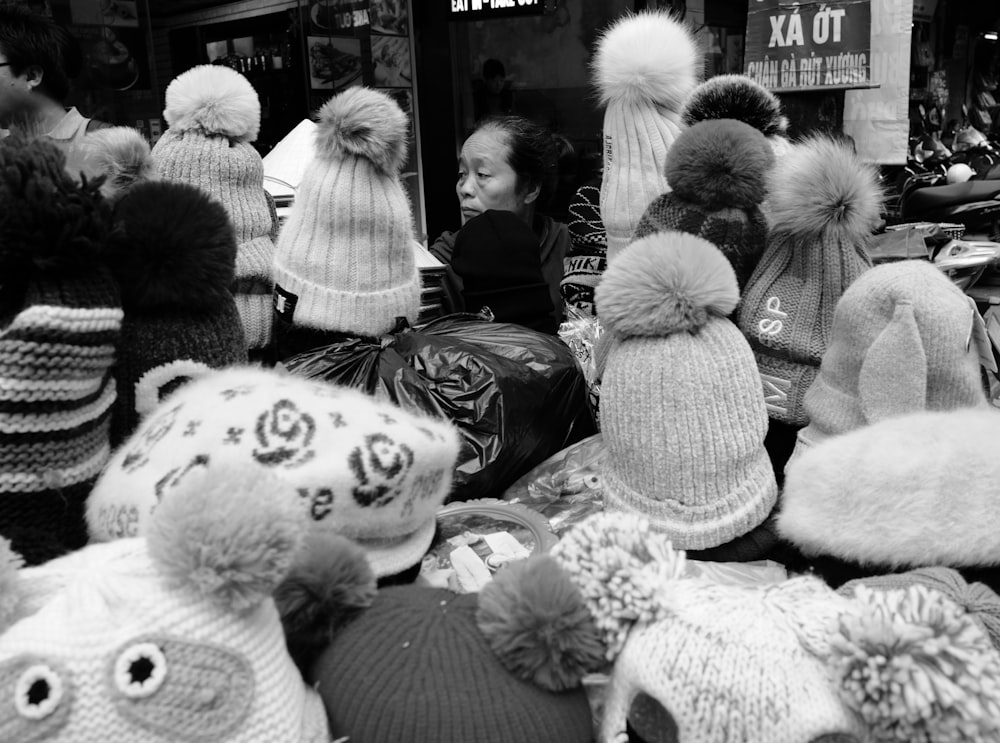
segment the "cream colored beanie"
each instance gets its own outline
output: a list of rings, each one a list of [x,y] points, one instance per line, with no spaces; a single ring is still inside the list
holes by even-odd
[[[604,33],[598,44],[594,65],[595,82],[605,109],[603,129],[603,175],[600,200],[601,214],[607,234],[607,258],[609,262],[632,240],[636,228],[648,205],[657,197],[669,190],[665,169],[668,151],[682,128],[680,111],[685,100],[696,84],[700,55],[692,35],[684,24],[664,12],[643,12],[623,17]]]
[[[776,501],[777,488],[773,470],[763,444],[768,424],[753,354],[745,338],[727,316],[740,300],[734,270],[720,250],[703,238],[678,232],[659,232],[634,242],[609,266],[595,294],[599,316],[618,338],[608,357],[602,382],[601,422],[608,453],[604,474],[606,508],[640,513],[682,549],[705,549],[720,546],[755,529],[768,517]]]
[[[263,348],[269,344],[271,323],[271,268],[274,250],[274,218],[263,183],[264,171],[261,157],[251,143],[256,140],[260,125],[260,104],[256,91],[244,76],[232,69],[218,65],[202,65],[186,71],[173,80],[167,88],[164,116],[169,128],[153,147],[152,153],[155,164],[164,179],[185,182],[201,188],[222,202],[232,220],[238,244],[234,293],[250,349]]]
[[[303,177],[291,213],[279,237],[275,259],[275,309],[278,316],[292,325],[314,329],[377,336],[391,331],[400,316],[415,324],[420,308],[420,281],[414,254],[414,231],[411,207],[398,176],[407,152],[408,117],[388,93],[355,86],[335,96],[320,109],[316,138],[316,152]]]

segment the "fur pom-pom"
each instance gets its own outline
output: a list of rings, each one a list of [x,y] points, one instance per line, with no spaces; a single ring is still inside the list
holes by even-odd
[[[131,187],[141,182],[156,179],[156,168],[152,158],[149,144],[139,131],[130,127],[121,126],[98,130],[86,136],[84,142],[84,171],[95,176],[104,176],[101,192],[108,199],[115,200],[121,197]]]
[[[550,555],[540,555],[509,565],[480,591],[476,623],[498,658],[515,675],[551,691],[562,691],[578,686],[585,674],[599,670],[605,663],[605,649],[599,632],[581,594],[562,567]]]
[[[114,230],[108,246],[109,263],[121,288],[123,307],[142,311],[181,310],[194,312],[213,309],[230,297],[230,286],[234,279],[237,245],[234,230],[225,206],[195,186],[179,182],[153,181],[134,186],[117,204]]]
[[[749,77],[739,74],[715,75],[701,83],[694,89],[684,105],[681,116],[683,122],[687,127],[706,120],[733,119],[746,123],[767,137],[784,136],[789,123],[782,110],[782,106],[776,95]]]
[[[22,282],[33,272],[70,273],[92,267],[107,239],[110,227],[111,208],[99,191],[100,180],[78,182],[65,170],[66,159],[62,150],[46,139],[29,140],[13,135],[0,142],[0,271],[0,282]]]
[[[244,470],[222,474],[212,471],[210,457],[206,455],[203,462],[197,459],[175,477],[176,483],[165,492],[150,521],[147,537],[149,554],[169,578],[234,611],[243,612],[256,607],[271,595],[290,572],[308,526],[297,496],[277,477]]]
[[[766,138],[751,126],[732,119],[699,122],[683,131],[676,139],[668,154],[666,176],[674,193],[681,198],[711,210],[726,207],[747,209],[760,204],[765,197],[766,177],[774,162],[772,150]]]
[[[256,91],[246,77],[231,68],[220,65],[200,65],[180,74],[168,85],[165,95],[166,106],[164,112],[164,117],[170,129],[178,133],[194,131],[209,135],[222,135],[235,142],[254,142],[259,134],[261,114],[260,102]]]
[[[18,579],[18,572],[23,565],[23,560],[12,548],[11,543],[6,539],[0,536],[0,633],[2,633],[14,619],[20,599],[20,592],[17,585]]]
[[[882,196],[875,168],[862,160],[845,145],[828,137],[820,135],[809,138],[790,147],[788,153],[770,170],[767,185],[770,220],[773,232],[786,234],[802,240],[815,240],[821,237],[842,241],[849,244],[865,244],[880,219]]]
[[[677,114],[696,83],[701,61],[701,54],[691,32],[685,24],[668,13],[660,11],[645,11],[624,16],[609,27],[599,38],[593,65],[595,79],[602,104],[653,105]]]
[[[869,728],[872,742],[923,741],[938,743],[1000,740],[1000,657],[980,628],[957,606],[938,593],[919,585],[896,591],[872,591],[862,586],[856,590],[855,606],[841,614],[830,644],[830,661],[843,700],[857,712]]]
[[[345,157],[361,157],[370,161],[379,170],[390,175],[397,175],[405,162],[407,153],[408,121],[407,116],[395,99],[388,94],[377,90],[355,86],[331,98],[320,110],[316,136],[316,150],[319,155],[328,159],[337,159]]]
[[[739,288],[733,267],[716,246],[699,237],[674,231],[663,231],[649,235],[630,244],[609,265],[595,291],[595,300],[600,320],[621,337],[648,336],[664,336],[681,332],[695,332],[707,323],[712,316],[725,317],[733,311],[739,302]]]
[[[327,532],[312,532],[307,538],[290,574],[278,587],[274,596],[282,621],[290,655],[304,674],[308,666],[329,642],[338,629],[359,611],[371,605],[377,590],[375,576],[362,548],[345,537]]]

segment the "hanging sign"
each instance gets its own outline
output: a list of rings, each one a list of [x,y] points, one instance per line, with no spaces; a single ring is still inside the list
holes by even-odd
[[[442,0],[449,4],[451,20],[483,20],[515,16],[543,15],[544,11],[544,0]]]
[[[744,56],[744,73],[768,89],[778,92],[865,87],[871,85],[871,0],[831,0],[827,2],[794,2],[790,0],[750,0]]]

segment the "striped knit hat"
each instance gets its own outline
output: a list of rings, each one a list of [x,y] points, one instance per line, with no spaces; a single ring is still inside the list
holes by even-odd
[[[76,185],[64,170],[64,154],[42,139],[28,143],[10,138],[0,144],[0,322],[0,534],[9,538],[30,565],[86,543],[83,503],[109,455],[109,419],[117,393],[111,372],[123,317],[115,283],[97,257],[107,237],[110,213],[95,184]]]
[[[564,260],[564,273],[559,288],[566,304],[573,306],[588,315],[595,315],[594,291],[606,266],[607,237],[600,212],[600,184],[582,184],[575,193],[569,205],[570,219],[568,226],[571,244]]]

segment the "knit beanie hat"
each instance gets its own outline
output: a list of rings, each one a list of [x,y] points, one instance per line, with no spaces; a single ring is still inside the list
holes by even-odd
[[[135,185],[117,202],[114,219],[115,225],[108,251],[110,264],[121,290],[124,313],[121,348],[115,369],[118,391],[111,432],[112,446],[117,446],[133,432],[142,417],[155,409],[162,398],[185,382],[212,369],[247,363],[247,348],[238,309],[229,288],[233,280],[237,246],[232,227],[224,206],[201,190],[185,183],[158,181]]]
[[[232,368],[203,375],[169,396],[113,455],[87,503],[87,520],[91,538],[100,541],[143,534],[166,486],[194,469],[206,469],[223,479],[242,472],[277,475],[312,518],[312,532],[342,534],[364,547],[377,577],[395,574],[418,564],[433,540],[436,512],[449,492],[459,445],[457,433],[451,424],[377,400],[358,391],[257,368]]]
[[[125,126],[115,126],[96,130],[84,136],[81,146],[83,153],[83,172],[92,178],[103,177],[100,190],[106,199],[113,202],[120,198],[134,185],[159,178],[158,173],[152,157],[149,144],[138,130]]]
[[[609,266],[596,293],[599,318],[617,337],[603,371],[600,415],[607,456],[603,479],[606,509],[641,513],[681,549],[707,549],[727,543],[759,526],[770,513],[778,493],[772,466],[763,445],[768,424],[753,356],[746,340],[726,317],[740,300],[733,268],[719,250],[704,239],[677,232],[659,232],[634,242]]]
[[[945,567],[925,567],[901,573],[873,576],[850,581],[839,588],[838,592],[846,596],[852,596],[859,587],[863,586],[873,590],[886,591],[904,589],[913,585],[920,585],[939,593],[968,613],[970,617],[989,637],[994,647],[1000,650],[1000,596],[986,585],[976,582],[968,583],[958,571]]]
[[[333,636],[332,642],[316,660],[306,678],[316,686],[325,703],[334,737],[345,736],[353,743],[395,743],[399,741],[434,741],[438,743],[509,743],[587,743],[592,740],[592,719],[585,692],[580,688],[564,692],[547,691],[510,673],[498,660],[476,625],[477,594],[456,594],[444,589],[410,585],[382,588],[371,606]]]
[[[281,497],[288,485],[269,474],[236,472],[221,480],[199,466],[169,484],[146,537],[92,545],[40,567],[21,570],[5,581],[4,604],[14,603],[10,625],[0,636],[0,671],[9,695],[4,720],[5,741],[226,741],[230,743],[319,742],[331,740],[320,696],[302,678],[286,649],[282,625],[271,595],[292,566],[306,531],[306,516],[293,491]]]
[[[672,190],[656,198],[646,210],[636,229],[636,240],[656,231],[675,230],[703,237],[721,250],[735,270],[740,292],[746,284],[764,249],[767,237],[767,224],[759,206],[765,195],[765,178],[773,163],[773,157],[763,135],[748,125],[732,119],[699,122],[678,136],[668,154],[666,173]]]
[[[569,216],[568,229],[571,243],[564,260],[564,272],[559,289],[566,304],[574,307],[589,315],[595,315],[594,291],[606,267],[607,236],[600,213],[600,185],[584,184],[577,189],[568,206]]]
[[[930,262],[913,260],[882,264],[864,273],[846,290],[835,307],[828,349],[823,355],[819,373],[804,397],[804,409],[811,423],[799,432],[799,448],[891,416],[923,410],[944,410],[988,404],[981,378],[980,358],[993,359],[990,343],[975,303]]]
[[[488,210],[468,221],[458,232],[450,265],[461,282],[465,307],[474,313],[487,306],[497,322],[513,323],[554,335],[558,329],[559,319],[554,311],[548,285],[542,273],[539,238],[525,221],[510,211]]]
[[[414,256],[412,212],[398,175],[406,157],[408,120],[396,101],[385,92],[354,86],[332,98],[320,109],[314,158],[306,168],[290,214],[279,237],[275,259],[275,307],[278,316],[289,323],[314,329],[378,336],[391,331],[400,316],[415,324],[420,305],[420,279]]]
[[[665,169],[669,150],[681,129],[680,109],[696,83],[701,56],[690,30],[680,21],[665,12],[649,11],[624,16],[612,24],[600,37],[593,65],[595,80],[605,112],[603,126],[603,175],[599,208],[607,233],[607,255],[609,262],[631,241],[642,214],[652,201],[670,188]]]
[[[787,130],[789,122],[783,111],[782,104],[775,94],[748,76],[740,74],[723,74],[711,77],[697,85],[685,102],[681,114],[682,125],[690,127],[701,121],[724,119],[735,119],[745,123],[762,133],[771,145],[776,157],[787,151]]]
[[[188,183],[203,189],[224,205],[232,221],[238,246],[235,281],[232,288],[243,324],[248,348],[255,349],[265,348],[270,341],[271,315],[272,269],[276,224],[264,185],[263,161],[253,144],[259,133],[261,110],[257,93],[245,77],[231,68],[219,65],[201,65],[182,73],[167,86],[164,117],[169,127],[152,149],[153,158],[163,178]]]
[[[841,144],[824,137],[815,137],[795,146],[769,173],[767,188],[771,221],[768,243],[744,291],[738,316],[740,327],[749,340],[757,360],[769,416],[776,421],[801,427],[808,423],[802,399],[818,373],[820,362],[829,344],[834,308],[846,288],[872,264],[866,251],[880,212],[880,194],[874,169]]]
[[[64,169],[65,157],[61,150],[44,139],[26,142],[13,135],[0,143],[0,304],[0,534],[10,539],[30,565],[85,544],[84,500],[109,456],[109,421],[117,394],[112,371],[122,320],[122,311],[116,284],[101,260],[110,225],[110,208],[100,195],[96,183],[77,184]]]
[[[865,568],[869,574],[917,567],[944,566],[958,569],[1000,566],[1000,516],[994,506],[1000,459],[1000,413],[989,406],[945,411],[926,411],[894,416],[826,440],[805,450],[788,465],[777,526],[779,533],[808,557],[832,558]]]

